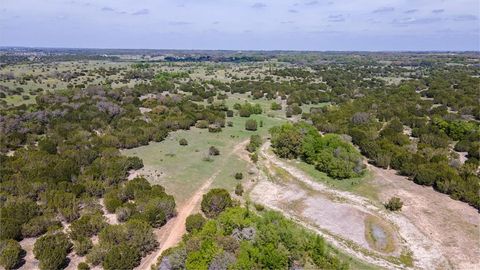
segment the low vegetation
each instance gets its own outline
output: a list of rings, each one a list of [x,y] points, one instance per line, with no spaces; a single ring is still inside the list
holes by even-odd
[[[220,213],[228,207],[232,206],[232,201],[230,196],[228,192],[224,189],[211,189],[208,193],[204,195],[201,204],[201,209],[206,216],[210,218],[218,216]]]
[[[225,210],[214,219],[210,219],[199,229],[187,235],[177,247],[167,250],[159,259],[158,266],[169,265],[174,269],[287,269],[293,267],[299,267],[325,269],[349,269],[348,263],[341,261],[330,247],[326,244],[322,238],[304,230],[275,212],[267,211],[260,216],[244,208],[234,207]]]
[[[384,204],[385,208],[386,208],[391,211],[400,211],[403,205],[403,203],[400,198],[396,197],[393,197],[389,199],[389,201]]]

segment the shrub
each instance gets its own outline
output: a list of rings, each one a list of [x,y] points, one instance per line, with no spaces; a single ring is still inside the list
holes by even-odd
[[[250,136],[250,141],[246,148],[246,150],[250,152],[250,153],[255,152],[258,147],[262,144],[262,141],[260,136],[255,134]]]
[[[209,125],[208,130],[209,132],[213,133],[217,133],[222,131],[222,130],[221,126],[217,125]]]
[[[243,174],[241,172],[237,172],[236,174],[235,172],[235,179],[239,180],[243,179]]]
[[[208,193],[203,195],[201,204],[201,208],[204,213],[208,218],[212,218],[217,216],[228,207],[232,206],[232,201],[230,195],[227,190],[223,189],[211,189]]]
[[[239,196],[243,196],[242,195],[244,191],[242,184],[238,183],[236,186],[235,190],[235,194]]]
[[[90,270],[90,268],[88,264],[84,262],[80,262],[77,267],[77,270]]]
[[[139,263],[141,258],[139,252],[134,248],[130,247],[126,244],[121,244],[111,248],[111,249],[106,255],[102,264],[103,268],[106,270],[130,270],[136,267]]]
[[[11,239],[13,239],[20,240],[21,236],[21,224],[16,220],[11,218],[3,217],[1,218],[0,219],[0,229],[1,227],[0,234],[0,240]]]
[[[195,127],[202,129],[204,129],[208,128],[209,123],[207,122],[209,121],[203,120],[199,120],[195,125]]]
[[[125,222],[126,221],[131,217],[132,213],[132,209],[129,207],[120,207],[116,209],[116,213],[117,221],[121,222]]]
[[[167,219],[166,215],[162,208],[160,208],[156,202],[152,200],[151,199],[144,207],[143,213],[142,213],[145,218],[146,221],[153,227],[157,228],[162,226],[166,223]]]
[[[104,203],[106,208],[109,213],[115,213],[116,209],[122,205],[123,203],[121,199],[120,201],[119,195],[119,191],[115,189],[113,189],[105,194],[104,199]]]
[[[293,112],[291,108],[292,107],[287,107],[286,110],[286,118],[291,118],[293,116]]]
[[[135,220],[133,219],[123,224],[125,235],[123,236],[127,239],[126,244],[131,247],[135,248],[139,252],[141,256],[145,256],[148,253],[154,250],[158,245],[157,241],[152,228],[149,224],[145,222],[140,220]]]
[[[265,209],[263,205],[262,204],[254,203],[254,206],[257,211],[263,211]]]
[[[248,119],[247,121],[246,119],[245,125],[245,129],[251,131],[256,131],[257,129],[257,121],[253,119]]]
[[[188,141],[184,138],[183,138],[179,140],[179,145],[184,146],[188,145]]]
[[[79,237],[77,240],[73,241],[73,248],[77,255],[82,256],[86,255],[88,252],[93,246],[93,244],[90,238],[84,237]]]
[[[128,157],[126,166],[128,170],[138,170],[144,167],[143,162],[139,157]]]
[[[234,113],[233,110],[227,110],[226,114],[228,118],[229,117],[233,117]]]
[[[258,154],[256,153],[252,153],[250,156],[250,158],[253,163],[257,163],[258,161]]]
[[[400,199],[401,198],[395,197],[393,197],[389,199],[390,200],[383,205],[389,210],[392,211],[397,211],[402,209],[403,203]]]
[[[274,102],[272,102],[271,105],[271,110],[280,110],[282,109],[282,105],[278,103]]]
[[[80,239],[86,237],[90,237],[97,234],[101,230],[107,225],[106,221],[104,216],[99,214],[88,214],[83,216],[72,223],[70,227],[71,232],[70,233],[71,238],[75,240]]]
[[[465,140],[461,140],[456,143],[454,147],[454,150],[460,152],[468,152],[470,148],[471,144],[470,141]]]
[[[145,178],[141,177],[136,177],[126,183],[122,191],[123,195],[124,196],[128,199],[131,200],[135,199],[135,197],[136,193],[148,190],[151,190],[151,184]]]
[[[86,261],[90,264],[94,266],[96,266],[103,262],[103,261],[108,250],[107,251],[106,247],[98,245],[95,245],[89,252],[87,256]]]
[[[248,117],[252,114],[251,113],[247,108],[241,108],[239,111],[240,118],[241,117]]]
[[[57,233],[53,234],[49,234],[45,235],[40,238],[35,242],[33,252],[35,256],[40,262],[39,266],[41,270],[54,269],[58,269],[65,263],[67,255],[72,245],[69,241],[67,237],[64,233]]]
[[[4,240],[0,242],[0,265],[4,267],[6,270],[13,269],[20,263],[22,250],[20,245],[17,241],[13,240]]]
[[[205,219],[202,215],[198,213],[199,214],[193,214],[187,217],[186,222],[186,228],[187,232],[193,232],[193,231],[201,229],[205,223],[206,220]]]
[[[57,152],[57,145],[54,140],[48,138],[42,139],[44,140],[39,141],[38,145],[39,149],[46,152],[50,154],[56,154]]]
[[[218,150],[215,146],[210,146],[209,151],[209,155],[212,156],[216,156],[220,154],[219,148]]]
[[[222,252],[222,253],[216,255],[210,263],[209,268],[209,270],[213,270],[228,269],[230,265],[233,265],[236,260],[235,255],[231,253],[226,252]]]
[[[23,224],[21,229],[23,237],[36,237],[43,234],[47,232],[48,228],[52,226],[61,226],[61,223],[52,216],[46,216],[42,215],[42,216],[35,217],[25,224]]]

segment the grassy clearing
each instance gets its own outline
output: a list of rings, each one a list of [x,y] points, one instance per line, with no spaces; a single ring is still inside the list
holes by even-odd
[[[246,131],[244,127],[247,119],[236,116],[226,119],[233,122],[233,127],[225,127],[221,133],[210,133],[205,129],[192,128],[189,132],[184,130],[173,132],[163,141],[132,149],[125,150],[121,152],[128,156],[138,156],[143,160],[145,167],[145,173],[148,179],[154,183],[163,185],[169,193],[174,195],[177,202],[182,203],[188,198],[210,177],[216,173],[212,187],[222,187],[232,192],[239,181],[234,179],[234,174],[241,171],[245,177],[242,181],[250,181],[247,171],[248,164],[234,154],[228,155],[238,143],[248,139],[253,134],[266,135],[271,127],[281,124],[281,120],[263,115],[254,115],[249,118],[259,121],[263,121],[263,127],[259,127],[256,132]],[[220,155],[213,157],[212,161],[204,161],[210,146],[216,146],[220,151]],[[188,146],[180,146],[178,141],[184,137],[188,142]]]
[[[4,100],[9,104],[16,106],[24,104],[28,105],[29,104],[35,103],[35,97],[27,94],[24,95],[26,95],[30,97],[30,98],[25,100],[22,95],[15,95],[7,96]]]
[[[286,160],[287,163],[300,169],[316,180],[325,184],[329,186],[340,190],[352,192],[368,198],[374,201],[378,201],[378,192],[373,186],[369,184],[373,176],[371,172],[367,172],[365,176],[357,178],[353,178],[338,180],[330,177],[324,173],[316,170],[314,165],[308,164],[302,161],[296,160]]]

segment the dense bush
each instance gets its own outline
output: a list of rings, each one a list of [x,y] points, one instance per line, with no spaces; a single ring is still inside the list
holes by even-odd
[[[280,110],[282,109],[282,105],[278,103],[274,102],[272,102],[271,105],[271,110]]]
[[[77,270],[90,270],[90,268],[88,264],[84,262],[80,262],[77,267]]]
[[[249,151],[251,153],[255,152],[258,147],[262,144],[262,140],[260,136],[258,135],[251,135],[250,137],[250,141],[246,148],[248,152]]]
[[[108,212],[113,213],[115,213],[116,209],[121,206],[122,206],[123,202],[120,197],[120,193],[119,190],[115,189],[113,189],[111,190],[105,194],[104,199],[104,203],[106,208]]]
[[[253,119],[248,119],[247,121],[246,119],[245,125],[245,129],[249,131],[256,131],[257,129],[257,121]]]
[[[187,232],[191,233],[202,228],[206,220],[205,219],[201,214],[193,214],[189,216],[188,216],[186,220],[186,228]]]
[[[137,266],[140,262],[141,257],[139,253],[136,249],[129,246],[125,244],[121,244],[111,248],[111,249],[106,255],[102,265],[105,270],[130,270]]]
[[[235,190],[235,194],[239,196],[243,196],[242,195],[244,191],[242,184],[238,183],[236,186]]]
[[[452,69],[441,76],[436,75],[427,79],[404,82],[397,86],[384,87],[365,91],[361,97],[351,99],[347,102],[340,100],[338,105],[325,107],[320,110],[311,112],[310,118],[316,128],[325,133],[346,133],[352,137],[352,142],[357,145],[372,164],[384,168],[393,168],[401,174],[412,178],[416,183],[424,185],[432,185],[436,190],[448,194],[453,198],[465,201],[476,207],[480,207],[480,196],[471,192],[480,188],[478,175],[473,174],[463,175],[464,166],[453,160],[450,154],[452,141],[459,140],[454,149],[461,152],[469,151],[467,163],[478,163],[476,156],[480,155],[478,149],[479,132],[480,126],[475,122],[463,119],[455,113],[449,112],[447,106],[462,103],[472,105],[463,95],[473,98],[472,78],[465,75],[464,71],[459,72]],[[435,101],[448,105],[432,107],[431,101],[422,100],[416,91],[423,84],[428,84],[429,88],[426,92],[427,96],[434,97]],[[459,83],[467,86],[461,90],[457,88]],[[409,139],[408,134],[410,129],[413,139]],[[455,95],[459,100],[450,98]],[[282,153],[280,147],[278,152]]]
[[[1,227],[0,234],[0,240],[11,239],[13,239],[20,240],[22,235],[21,232],[21,224],[17,221],[11,218],[4,217],[0,217],[0,229]]]
[[[33,218],[28,222],[22,225],[22,229],[21,227],[23,237],[36,237],[43,234],[47,232],[48,228],[54,226],[61,227],[61,223],[52,216],[44,215],[40,216],[38,216]]]
[[[239,180],[243,179],[243,174],[240,172],[236,172],[234,178],[235,176],[235,179]]]
[[[89,238],[96,234],[104,228],[107,224],[104,216],[100,214],[86,214],[77,220],[71,223],[70,228],[70,237],[75,240],[87,237]]]
[[[402,209],[403,203],[400,199],[401,198],[395,197],[393,197],[389,199],[390,200],[383,205],[389,210],[392,211],[398,211]]]
[[[220,153],[219,149],[214,146],[210,146],[209,151],[210,152],[208,152],[210,156],[216,156],[220,154]]]
[[[73,241],[73,248],[76,254],[80,256],[83,256],[87,254],[89,250],[93,247],[93,244],[90,238],[84,237],[78,237],[77,239]]]
[[[275,153],[281,157],[290,158],[300,157],[308,163],[315,165],[315,168],[334,178],[340,179],[360,176],[364,169],[361,157],[357,150],[350,144],[337,135],[329,134],[322,136],[311,126],[305,123],[295,124],[296,125],[288,124],[279,127],[275,127],[270,130],[272,137],[271,141]]]
[[[28,199],[17,199],[15,200],[9,200],[4,204],[0,208],[0,228],[2,228],[0,231],[0,240],[7,239],[13,239],[20,240],[21,236],[21,231],[22,225],[27,223],[33,218],[38,215],[40,210],[38,205],[34,202]]]
[[[210,218],[217,216],[228,207],[232,206],[232,201],[230,195],[227,190],[223,189],[211,189],[208,193],[203,195],[201,204],[201,208],[205,215]]]
[[[348,269],[348,264],[343,262],[336,256],[334,251],[326,244],[322,238],[300,228],[294,223],[286,219],[276,212],[265,212],[262,216],[258,216],[244,208],[234,207],[226,210],[215,219],[207,222],[200,229],[188,234],[178,246],[165,252],[160,258],[156,268],[161,269],[168,266],[175,269],[288,269],[293,262],[299,267],[318,269]]]
[[[43,236],[36,240],[33,251],[35,258],[39,260],[40,264],[39,265],[41,270],[54,269],[59,269],[66,261],[67,254],[69,253],[72,246],[66,235],[60,232],[49,234]]]
[[[20,245],[17,241],[13,240],[3,240],[1,241],[0,242],[0,264],[3,268],[8,270],[16,268],[19,264],[21,260],[21,256],[22,250]]]
[[[248,117],[252,114],[261,114],[263,110],[262,109],[260,105],[258,104],[253,105],[249,103],[245,103],[242,105],[237,103],[235,104],[234,105],[234,109],[238,110],[240,116],[243,117]]]

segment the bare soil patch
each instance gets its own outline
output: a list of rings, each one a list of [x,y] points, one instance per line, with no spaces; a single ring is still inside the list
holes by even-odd
[[[390,269],[404,269],[409,267],[401,264],[401,257],[410,252],[416,269],[450,269],[451,265],[447,259],[448,254],[442,252],[442,248],[419,226],[410,221],[408,216],[387,211],[378,203],[352,193],[333,189],[317,181],[299,169],[288,164],[267,151],[269,144],[265,143],[261,149],[261,164],[265,164],[267,173],[276,167],[284,170],[294,179],[287,184],[274,182],[277,177],[260,179],[259,183],[252,189],[251,197],[268,207],[282,212],[308,228],[312,228],[324,236],[332,244],[348,253],[369,263]],[[395,252],[388,253],[391,247],[386,248],[382,251],[367,241],[365,220],[373,216],[381,222],[376,226],[374,235],[381,237],[385,234],[392,233],[395,238]],[[378,228],[386,228],[379,232]]]
[[[375,178],[372,182],[379,190],[379,197],[383,202],[394,196],[400,197],[404,204],[401,213],[416,227],[426,235],[431,242],[436,243],[444,257],[448,258],[449,264],[443,268],[464,269],[480,269],[480,233],[479,229],[480,221],[480,215],[476,209],[463,202],[457,201],[452,199],[447,195],[437,192],[430,187],[424,187],[416,184],[409,180],[405,177],[397,175],[395,170],[385,170],[372,166],[368,166],[375,174]]]

